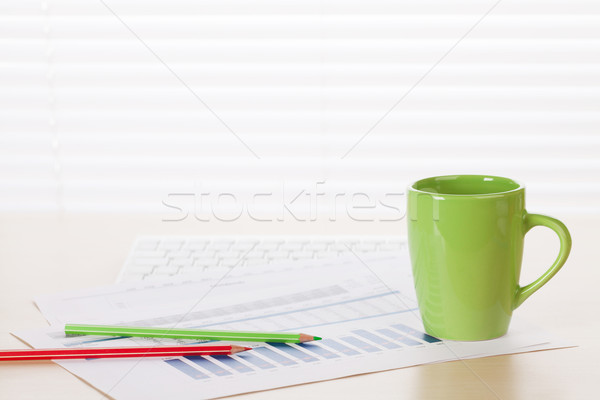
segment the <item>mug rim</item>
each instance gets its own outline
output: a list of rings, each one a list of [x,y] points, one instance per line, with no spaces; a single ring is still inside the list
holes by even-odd
[[[412,183],[409,187],[409,191],[435,196],[462,197],[488,197],[501,196],[518,192],[523,190],[526,188],[519,182],[510,178],[492,175],[462,174],[456,174],[452,175],[446,175],[434,176],[420,179]],[[435,192],[418,189],[415,186],[422,182],[430,180],[443,179],[445,178],[449,180],[453,178],[458,178],[463,177],[481,178],[485,181],[486,177],[492,180],[501,180],[507,183],[512,183],[518,186],[517,187],[509,190],[486,193],[471,193],[467,194],[445,193]]]

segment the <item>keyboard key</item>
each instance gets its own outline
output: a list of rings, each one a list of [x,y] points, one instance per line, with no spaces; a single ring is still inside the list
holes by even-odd
[[[160,243],[158,248],[161,249],[172,250],[176,250],[180,249],[183,243],[182,241],[164,241]]]
[[[235,243],[240,244],[250,244],[254,245],[260,243],[260,240],[256,239],[248,238],[244,238],[240,239]]]
[[[306,251],[294,251],[290,253],[290,256],[295,259],[302,259],[313,258],[314,253],[312,251],[308,251],[304,250]]]
[[[177,273],[179,267],[175,266],[167,265],[169,266],[162,266],[156,267],[154,271],[153,269],[153,274],[159,274],[171,275]]]
[[[400,243],[383,243],[378,246],[378,250],[383,251],[387,251],[400,250],[402,247]]]
[[[286,263],[292,260],[288,257],[290,256],[286,256],[284,257],[277,257],[269,258],[267,264],[282,263]]]
[[[256,246],[256,243],[237,243],[231,247],[239,251],[248,251],[252,249]]]
[[[173,258],[169,264],[169,265],[180,266],[178,267],[188,266],[192,266],[194,262],[193,263],[193,259],[189,258],[175,258],[174,260]]]
[[[329,246],[330,245],[336,243],[336,240],[332,239],[325,239],[321,240],[315,241],[315,243],[323,243]]]
[[[327,250],[328,245],[325,243],[308,243],[304,248],[305,250],[318,251],[322,251]]]
[[[204,250],[202,251],[194,251],[191,256],[193,258],[208,258],[215,257],[217,253],[216,251],[212,250]]]
[[[269,251],[276,250],[279,246],[279,244],[277,243],[259,243],[254,249],[254,250],[261,251]]]
[[[199,258],[195,260],[194,265],[197,266],[217,266],[218,264],[218,259],[212,258]]]
[[[320,251],[322,252],[317,252],[316,255],[319,258],[332,258],[337,257],[339,256],[339,252],[335,251]]]
[[[225,251],[222,251],[217,253],[217,256],[220,258],[240,258],[240,257],[242,254],[242,252],[238,251],[229,250]]]
[[[224,259],[220,259],[218,265],[221,266],[231,267],[235,266],[242,261],[240,258],[222,258]]]
[[[181,274],[199,273],[200,272],[203,270],[201,267],[191,266],[185,266],[180,268],[178,273]]]
[[[165,258],[155,257],[139,257],[134,260],[135,265],[146,265],[150,266],[161,265],[166,265],[169,261]]]
[[[140,242],[134,247],[139,250],[155,250],[158,245],[159,242],[156,240],[152,240],[148,241]]]
[[[248,258],[244,260],[244,265],[248,266],[263,265],[267,264],[268,262],[269,261],[262,258]]]
[[[261,241],[261,243],[266,244],[275,244],[279,245],[285,242],[285,240],[283,239],[265,239]]]
[[[382,243],[382,240],[375,240],[371,239],[369,240],[364,240],[361,242],[362,244],[373,245],[378,245]]]
[[[365,251],[363,252],[370,251],[374,251],[376,247],[375,244],[364,243],[360,243],[353,247],[353,250],[360,251]]]
[[[218,244],[226,244],[231,245],[235,243],[236,241],[232,239],[227,239],[221,238],[223,239],[216,239],[211,243]]]
[[[268,252],[265,254],[267,258],[271,259],[280,258],[285,258],[289,257],[289,253],[290,252],[286,251],[274,250],[276,251],[272,251]]]
[[[220,242],[218,243],[213,243],[209,244],[206,248],[207,250],[211,250],[220,251],[227,250],[231,247],[231,243],[224,242]]]
[[[287,242],[282,244],[279,248],[280,250],[297,251],[301,250],[304,246],[304,244],[308,244],[306,242],[302,243],[303,242]]]
[[[203,241],[191,241],[187,243],[183,246],[184,249],[197,250],[201,250],[205,249],[209,242],[210,241],[207,240]]]
[[[139,242],[136,247],[136,249],[143,250],[155,250],[157,247],[159,243],[158,241],[142,241],[144,242]]]
[[[346,246],[345,244],[341,243],[336,243],[329,246],[328,250],[333,251],[339,251],[348,252],[349,250],[349,246],[351,249],[351,245]]]
[[[252,250],[249,252],[245,253],[245,257],[248,258],[261,258],[265,256],[265,251],[259,250]]]
[[[180,250],[176,251],[173,251],[169,252],[168,257],[171,258],[186,258],[190,257],[191,253],[191,251],[189,250]]]

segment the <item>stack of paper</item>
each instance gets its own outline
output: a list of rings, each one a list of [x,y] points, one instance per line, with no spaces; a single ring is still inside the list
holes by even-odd
[[[554,340],[539,330],[514,320],[508,335],[495,340],[476,342],[441,341],[424,333],[418,313],[407,254],[377,254],[363,259],[316,260],[273,266],[235,269],[222,279],[203,279],[199,277],[176,278],[159,283],[123,284],[38,298],[38,306],[52,326],[44,331],[20,332],[16,335],[34,347],[111,346],[147,345],[151,343],[173,344],[172,340],[141,338],[113,338],[86,336],[64,337],[64,323],[114,324],[148,326],[212,328],[227,330],[276,331],[302,332],[323,337],[322,341],[300,344],[245,343],[255,349],[237,355],[217,357],[176,357],[168,359],[105,359],[60,361],[60,365],[115,399],[210,398],[434,362],[562,347],[567,344]]]

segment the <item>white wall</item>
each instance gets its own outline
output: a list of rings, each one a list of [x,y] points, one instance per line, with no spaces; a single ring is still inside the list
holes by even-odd
[[[255,204],[263,217],[301,190],[311,194],[320,181],[325,207],[335,207],[335,193],[366,193],[348,201],[378,202],[390,193],[402,193],[407,183],[420,177],[450,173],[484,173],[510,176],[527,184],[529,209],[557,213],[599,213],[600,170],[600,3],[593,1],[484,1],[386,0],[364,1],[146,1],[6,0],[0,3],[0,210],[125,211],[165,211],[165,205],[184,201],[172,194],[212,193],[210,200],[219,202],[218,193],[232,193],[245,205],[258,193],[272,193]]]

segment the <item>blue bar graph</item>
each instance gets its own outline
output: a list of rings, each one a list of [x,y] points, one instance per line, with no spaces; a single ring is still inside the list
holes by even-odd
[[[353,333],[371,341],[388,349],[396,349],[401,347],[397,344],[392,342],[387,339],[377,335],[371,332],[361,329],[352,331]]]
[[[380,349],[365,342],[355,337],[351,336],[346,336],[348,337],[343,337],[340,339],[354,346],[359,348],[364,351],[369,352],[376,352],[380,351]]]
[[[301,343],[297,345],[316,354],[324,358],[329,359],[339,358],[340,356],[327,349],[315,344],[314,344]]]
[[[187,356],[185,358],[193,362],[199,366],[212,373],[218,376],[222,376],[231,375],[231,372],[224,369],[218,365],[201,356]]]
[[[380,329],[376,331],[398,342],[405,344],[409,346],[415,346],[422,345],[422,343],[415,340],[411,339],[400,333],[396,331],[393,331],[389,329]]]
[[[269,363],[263,359],[254,355],[250,354],[242,354],[238,355],[238,357],[243,359],[248,362],[261,369],[271,369],[276,367],[274,365]]]
[[[288,353],[292,356],[305,362],[311,362],[318,361],[318,359],[309,354],[302,351],[296,348],[285,343],[270,343],[268,344],[279,349],[284,352]]]
[[[170,360],[165,360],[166,363],[174,367],[192,378],[197,380],[200,379],[208,379],[209,376],[187,364],[181,360],[177,359]]]
[[[412,328],[402,324],[393,324],[392,327],[399,330],[404,332],[412,336],[429,343],[433,343],[440,342],[441,340]]]
[[[269,348],[265,347],[254,347],[253,351],[257,352],[274,361],[286,366],[297,364],[297,362],[282,355],[276,352]]]
[[[243,373],[247,372],[251,372],[254,370],[253,369],[235,359],[231,357],[226,355],[221,355],[223,356],[211,356],[231,368],[236,371],[239,372]]]
[[[344,354],[349,356],[361,354],[359,352],[340,343],[331,339],[323,339],[320,343],[324,345],[332,348]]]

